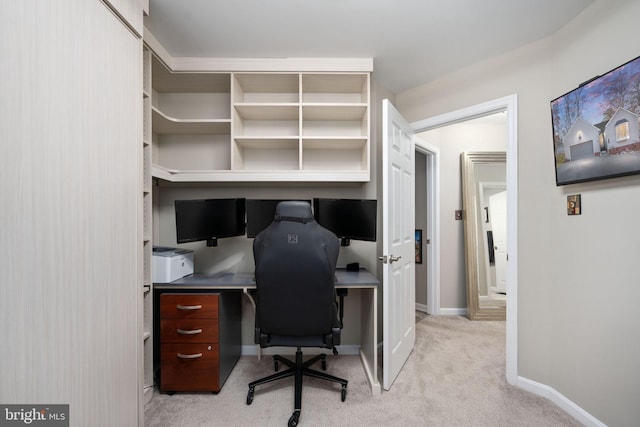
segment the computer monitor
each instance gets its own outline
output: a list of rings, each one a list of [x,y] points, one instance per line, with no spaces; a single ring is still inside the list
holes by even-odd
[[[270,225],[274,218],[277,204],[282,201],[291,201],[286,199],[246,199],[246,216],[247,238],[255,238],[259,233]],[[306,202],[310,204],[310,200],[297,200]]]
[[[176,227],[177,243],[184,243],[207,240],[207,246],[217,246],[217,238],[221,238],[244,235],[245,231],[245,198],[233,198],[231,199],[210,199],[188,200],[175,200]]]
[[[340,238],[343,246],[348,246],[351,240],[376,241],[377,217],[377,200],[355,199],[342,199],[314,198],[313,202],[314,210],[314,217],[319,224],[330,230]]]

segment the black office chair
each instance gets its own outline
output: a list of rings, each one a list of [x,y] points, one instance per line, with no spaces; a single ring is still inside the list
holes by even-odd
[[[297,347],[295,362],[284,358],[279,355],[274,355],[274,367],[277,372],[279,361],[290,368],[250,383],[246,404],[252,403],[256,386],[291,376],[295,376],[295,396],[294,411],[288,422],[288,426],[297,426],[301,410],[302,380],[303,375],[331,381],[341,384],[341,401],[345,400],[348,381],[310,368],[316,362],[321,361],[322,369],[326,371],[326,354],[320,354],[303,363],[301,347],[316,347],[330,349],[336,354],[335,346],[340,344],[341,323],[337,313],[335,282],[335,271],[339,248],[339,241],[335,235],[315,222],[311,212],[310,204],[305,202],[280,202],[277,206],[273,223],[255,237],[253,246],[255,262],[256,301],[255,341],[262,348],[274,346]]]

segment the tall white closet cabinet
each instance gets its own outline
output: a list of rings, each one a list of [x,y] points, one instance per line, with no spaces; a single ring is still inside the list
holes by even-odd
[[[142,67],[142,10],[140,1],[61,0],[57,1],[24,0],[3,2],[0,11],[0,54],[4,61],[0,90],[0,191],[2,198],[0,213],[2,276],[0,296],[0,403],[28,405],[68,404],[70,425],[102,427],[143,425],[141,331],[142,316],[139,280],[141,256],[141,213]]]

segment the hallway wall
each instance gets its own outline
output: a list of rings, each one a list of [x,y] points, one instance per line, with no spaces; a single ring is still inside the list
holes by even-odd
[[[637,331],[637,302],[640,298],[640,288],[637,284],[640,247],[636,215],[640,207],[640,176],[634,176],[556,188],[549,102],[596,75],[602,74],[638,56],[640,2],[632,0],[598,0],[553,36],[497,57],[476,63],[429,84],[398,94],[396,105],[408,121],[416,121],[513,94],[518,94],[518,167],[519,223],[518,322],[518,375],[548,386],[606,425],[635,425],[640,416],[640,336]],[[571,194],[582,194],[583,215],[570,217],[566,213],[566,197]],[[451,214],[444,211],[443,220]],[[602,298],[604,292],[612,298]]]

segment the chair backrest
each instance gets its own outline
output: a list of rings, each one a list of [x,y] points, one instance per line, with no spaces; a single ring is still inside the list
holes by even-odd
[[[253,245],[257,294],[256,313],[256,329],[262,334],[292,337],[331,335],[333,329],[341,326],[337,316],[335,286],[335,271],[339,248],[339,241],[335,235],[315,222],[308,202],[279,202],[273,223],[256,236]]]

